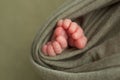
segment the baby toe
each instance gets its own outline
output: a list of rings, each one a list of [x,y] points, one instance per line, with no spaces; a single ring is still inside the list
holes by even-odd
[[[53,48],[52,44],[50,44],[52,43],[48,44],[47,51],[48,55],[51,56],[56,56],[56,55]]]
[[[55,30],[54,35],[57,36],[64,36],[66,34],[63,28],[61,27],[57,27]]]
[[[57,27],[62,27],[63,23],[63,20],[62,19],[57,22]]]
[[[78,39],[82,36],[84,35],[82,29],[81,28],[77,28],[76,32],[73,33],[72,36],[73,39]]]
[[[85,47],[87,42],[87,38],[84,36],[81,38],[76,40],[75,42],[75,46],[80,49],[83,49]]]
[[[61,36],[58,36],[56,39],[60,44],[63,50],[64,49],[67,47],[67,39],[66,41],[65,37]]]
[[[49,55],[47,53],[47,45],[43,45],[42,50],[42,51],[45,55]]]
[[[62,49],[60,45],[57,41],[54,41],[52,44],[55,52],[56,54],[60,54],[62,51]]]
[[[73,22],[72,22],[68,30],[68,33],[74,33],[78,27],[77,23]]]
[[[68,29],[72,21],[70,19],[66,19],[63,21],[63,25],[62,25],[64,29]]]

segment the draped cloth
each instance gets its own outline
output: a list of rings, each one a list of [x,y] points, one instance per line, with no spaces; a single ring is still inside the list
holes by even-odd
[[[31,52],[31,60],[34,67],[39,74],[40,78],[40,80],[120,80],[120,0],[68,0],[58,8],[40,28],[33,42]],[[68,18],[78,23],[83,29],[85,34],[88,39],[87,45],[84,49],[80,49],[69,47],[62,52],[61,54],[54,57],[45,56],[41,50],[42,45],[49,41],[52,35],[56,25],[56,22],[60,19],[66,19],[64,18]],[[82,21],[79,20],[82,18]]]

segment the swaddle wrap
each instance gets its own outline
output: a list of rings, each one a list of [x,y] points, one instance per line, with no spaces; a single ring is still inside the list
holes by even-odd
[[[31,53],[32,58],[31,58],[33,65],[38,72],[41,78],[40,80],[120,80],[120,0],[68,0],[57,10],[56,11],[40,28],[33,42],[32,47],[32,55]],[[83,20],[82,25],[80,22],[82,29],[83,27],[84,32],[88,39],[88,43],[84,49],[68,48],[64,50],[61,54],[54,57],[45,56],[42,52],[41,49],[42,45],[46,43],[51,37],[55,28],[56,24],[56,23],[59,19],[63,19],[68,18],[78,22],[79,23],[78,19],[76,19],[81,17],[83,17]]]

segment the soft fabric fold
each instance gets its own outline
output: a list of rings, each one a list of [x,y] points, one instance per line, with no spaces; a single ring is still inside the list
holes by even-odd
[[[41,80],[120,80],[120,0],[68,0],[57,10],[56,11],[40,28],[33,42],[31,52],[31,56],[32,56],[31,60],[35,68],[39,73],[41,78]],[[87,45],[84,49],[68,48],[63,51],[62,54],[55,56],[57,57],[52,57],[46,56],[42,53],[41,49],[42,45],[46,43],[50,38],[55,28],[56,24],[56,22],[60,19],[66,19],[64,18],[68,18],[80,24],[85,32],[86,37],[87,35],[88,41]],[[78,21],[78,18],[83,18],[83,19],[82,23]]]

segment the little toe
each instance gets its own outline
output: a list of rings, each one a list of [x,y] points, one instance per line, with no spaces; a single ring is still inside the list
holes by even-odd
[[[65,49],[68,45],[67,46],[67,41],[64,36],[59,36],[55,39],[60,43],[62,49]]]
[[[75,31],[72,35],[72,38],[76,40],[83,36],[84,34],[83,35],[83,30],[81,28],[77,28],[76,33]]]
[[[47,45],[43,45],[42,50],[42,51],[45,55],[49,55],[47,53]]]
[[[86,46],[87,40],[88,39],[84,36],[80,38],[75,41],[75,44],[76,48],[81,49],[82,49]]]
[[[49,56],[56,56],[55,52],[54,51],[53,47],[51,43],[49,43],[47,48],[47,52]]]
[[[55,52],[56,54],[60,54],[62,51],[62,49],[60,45],[57,41],[54,41],[52,44]]]
[[[72,21],[70,19],[66,19],[63,21],[63,25],[62,25],[64,29],[68,29]]]

